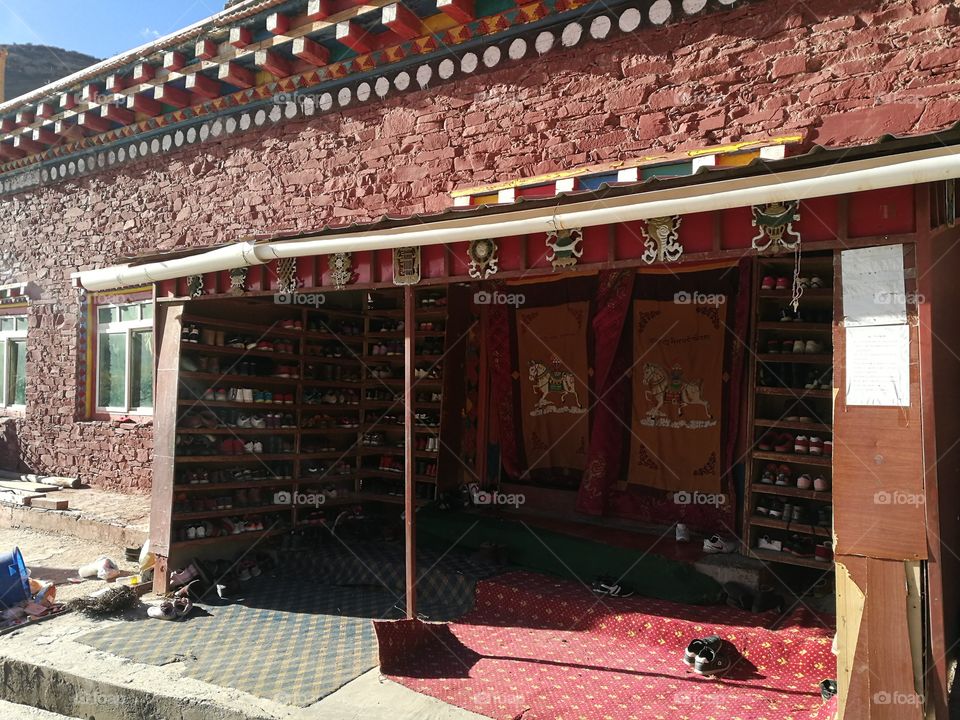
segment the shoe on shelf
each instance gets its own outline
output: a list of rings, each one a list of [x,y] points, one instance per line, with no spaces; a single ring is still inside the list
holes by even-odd
[[[773,450],[774,439],[772,433],[765,433],[760,439],[757,446],[758,450],[765,452],[769,452]]]
[[[809,454],[816,456],[823,456],[823,440],[817,436],[811,436],[809,439]]]
[[[761,286],[761,290],[773,290],[775,286],[775,281],[774,277],[770,276],[764,276],[762,280]]]
[[[823,344],[815,340],[807,340],[804,346],[803,352],[807,354],[819,354],[824,352],[824,348]]]
[[[792,352],[796,354],[801,354],[805,352],[806,345],[803,340],[798,339],[793,342]]]
[[[804,435],[797,435],[794,439],[794,445],[793,450],[795,454],[809,454],[810,450],[810,444],[808,438]]]
[[[797,479],[797,488],[801,490],[809,490],[813,488],[813,482],[809,474],[803,472]]]
[[[758,539],[758,549],[779,552],[783,550],[782,541],[771,539],[767,534]]]
[[[776,436],[774,447],[774,451],[778,453],[785,453],[790,451],[794,445],[794,438],[790,433],[784,432]]]
[[[824,541],[826,542],[817,545],[814,550],[814,560],[822,562],[833,562],[833,550],[829,541]]]
[[[788,284],[788,278],[784,277],[777,277],[775,283],[775,290],[787,290],[789,285]]]
[[[814,480],[813,485],[813,489],[817,492],[826,492],[830,490],[830,482],[821,475],[818,475]]]

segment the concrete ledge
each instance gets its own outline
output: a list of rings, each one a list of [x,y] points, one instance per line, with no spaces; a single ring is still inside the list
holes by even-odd
[[[123,547],[138,547],[144,545],[149,531],[100,519],[87,517],[76,511],[61,511],[13,505],[2,503],[0,507],[0,527],[17,529],[23,527],[54,533],[68,534],[81,539],[113,544]]]
[[[735,582],[745,586],[754,592],[758,591],[761,585],[769,585],[774,584],[769,570],[763,562],[737,553],[706,555],[694,564],[694,568],[700,572],[712,578],[719,583]]]

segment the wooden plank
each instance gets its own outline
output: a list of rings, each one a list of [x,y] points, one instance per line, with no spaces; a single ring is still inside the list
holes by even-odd
[[[22,481],[0,479],[0,487],[16,490],[23,490],[33,492],[52,492],[61,489],[56,485]]]
[[[834,329],[834,389],[835,393],[833,475],[834,525],[837,538],[837,553],[843,555],[857,555],[895,560],[918,560],[928,558],[924,498],[923,443],[918,329],[915,314],[910,322],[910,407],[881,407],[847,406],[845,402],[845,330],[838,322]],[[835,282],[836,292],[840,294],[839,282]],[[835,280],[841,277],[838,269]]]
[[[35,507],[50,510],[67,510],[69,507],[69,501],[65,499],[57,499],[42,497],[37,498],[32,498],[30,502],[31,507]]]
[[[837,677],[839,700],[837,720],[845,720],[847,706],[855,709],[867,707],[869,703],[868,696],[869,688],[862,665],[858,666],[856,660],[861,644],[860,632],[864,610],[865,598],[863,591],[855,578],[865,576],[865,560],[862,558],[837,556],[836,560],[837,636],[838,655],[837,662]],[[849,718],[855,718],[860,716],[855,711],[850,713]],[[866,646],[866,632],[862,644]]]
[[[414,469],[414,450],[415,446],[414,427],[414,380],[413,376],[415,357],[415,301],[413,285],[404,285],[404,449],[404,502],[406,615],[408,619],[416,619],[416,552],[415,521],[416,513]]]

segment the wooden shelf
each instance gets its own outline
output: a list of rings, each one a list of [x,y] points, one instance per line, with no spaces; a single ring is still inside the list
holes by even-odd
[[[776,461],[792,464],[810,465],[820,467],[832,468],[832,458],[806,454],[786,453],[755,450],[752,453],[754,459]]]
[[[757,325],[757,329],[763,331],[781,331],[785,333],[792,334],[800,332],[815,332],[832,333],[833,325],[828,322],[805,322],[783,321],[760,321]]]
[[[292,461],[297,458],[297,454],[292,452],[291,453],[271,454],[263,454],[247,453],[235,455],[205,455],[195,456],[175,455],[176,462],[181,462],[194,464],[199,463],[222,463],[226,464],[259,462],[282,461]]]
[[[259,338],[268,336],[297,339],[303,336],[303,330],[280,328],[279,324],[269,325],[256,324],[237,321],[198,317],[184,317],[181,323],[185,326],[192,324],[216,330],[232,330],[249,334],[254,337]]]
[[[825,287],[821,288],[807,288],[803,290],[802,299],[812,299],[833,300],[834,295],[832,287]],[[758,297],[762,299],[775,299],[789,302],[792,298],[792,289],[788,288],[783,290],[758,290]]]
[[[299,383],[299,378],[287,378],[268,376],[226,374],[188,371],[181,370],[180,374],[181,378],[186,379],[206,380],[219,386],[226,385],[240,385],[244,386],[259,385],[268,385],[290,387],[296,387]]]
[[[295,403],[291,404],[285,403],[249,402],[223,401],[207,400],[199,398],[193,399],[180,398],[177,402],[181,406],[187,406],[198,407],[202,409],[211,408],[248,409],[260,409],[266,411],[277,411],[284,410],[291,412],[301,407]]]
[[[296,484],[297,481],[293,479],[270,479],[266,480],[256,480],[234,481],[222,483],[214,482],[191,484],[175,484],[173,487],[174,494],[185,492],[217,491],[239,489],[251,489],[279,487],[288,487]]]
[[[362,385],[362,381],[323,380],[309,379],[301,379],[299,383],[305,387],[317,388],[321,388],[325,387],[343,389],[360,389]]]
[[[765,363],[788,363],[821,364],[832,364],[833,360],[832,354],[826,353],[813,354],[801,353],[757,353],[758,360]]]
[[[347,433],[356,434],[359,430],[359,428],[349,428],[337,426],[324,427],[301,428],[299,433],[306,435],[313,435],[335,433]]]
[[[830,539],[832,536],[830,530],[825,528],[800,522],[788,522],[781,520],[754,515],[750,520],[752,525],[757,526],[825,538]]]
[[[819,492],[814,490],[802,490],[793,486],[783,486],[771,485],[760,483],[753,483],[750,488],[752,493],[758,493],[805,499],[827,503],[832,503],[832,493],[828,491]]]
[[[826,571],[833,571],[834,565],[832,561],[828,562],[820,561],[816,560],[812,557],[805,558],[792,555],[790,553],[765,550],[757,548],[750,548],[748,552],[752,556],[762,561],[789,564],[819,569]]]
[[[404,504],[404,495],[396,495],[369,493],[361,491],[355,495],[357,502],[371,501],[372,502],[380,502],[396,504]],[[431,500],[415,498],[413,503],[419,507],[428,504]]]
[[[229,435],[233,436],[254,435],[293,434],[297,433],[297,427],[274,428],[242,428],[231,426],[228,427],[209,428],[178,428],[176,432],[183,435]]]
[[[758,427],[764,427],[776,429],[792,429],[828,433],[832,433],[832,426],[824,423],[799,421],[755,419],[753,424]]]
[[[185,341],[181,341],[181,346],[183,350],[191,352],[199,352],[205,354],[214,354],[235,357],[239,360],[250,357],[257,358],[268,358],[276,361],[298,363],[300,358],[298,354],[277,353],[272,351],[250,350],[243,348],[237,348]]]
[[[289,508],[283,505],[271,504],[271,505],[252,507],[233,507],[224,509],[201,511],[186,513],[180,513],[174,512],[171,519],[176,522],[208,519],[235,516],[242,516],[256,514],[262,514],[272,512],[280,512]]]
[[[205,538],[193,540],[177,541],[170,543],[171,550],[180,549],[186,547],[190,547],[215,544],[225,542],[232,542],[245,540],[250,541],[275,535],[281,534],[288,531],[291,528],[286,527],[270,530],[246,532],[223,536]]]
[[[761,395],[767,395],[794,398],[800,400],[808,398],[814,398],[831,399],[833,390],[808,389],[788,388],[757,386],[755,390],[756,394]]]

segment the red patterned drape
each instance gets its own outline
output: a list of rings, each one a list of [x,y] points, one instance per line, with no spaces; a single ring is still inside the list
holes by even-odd
[[[594,317],[592,321],[594,336],[594,365],[596,394],[593,427],[591,432],[587,466],[578,493],[576,507],[580,513],[602,516],[609,487],[619,474],[623,445],[623,421],[625,393],[613,391],[622,379],[622,372],[613,372],[626,318],[629,310],[635,272],[626,270],[602,272],[599,277]]]
[[[503,468],[507,475],[514,477],[520,476],[519,455],[517,441],[519,431],[515,423],[514,380],[513,376],[512,349],[513,342],[510,318],[511,309],[506,304],[491,304],[483,306],[482,317],[483,331],[487,340],[491,387],[496,388],[492,395],[491,411],[496,419],[499,430],[501,461]]]

